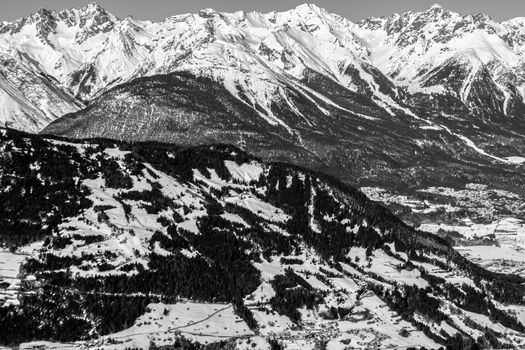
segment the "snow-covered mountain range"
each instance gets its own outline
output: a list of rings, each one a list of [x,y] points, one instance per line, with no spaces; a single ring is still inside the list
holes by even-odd
[[[219,13],[209,9],[197,13],[170,17],[162,22],[139,21],[132,18],[118,19],[94,3],[83,8],[59,11],[41,10],[30,17],[0,25],[0,54],[19,68],[14,71],[2,67],[2,92],[5,96],[3,122],[22,130],[39,131],[52,119],[75,110],[110,88],[138,77],[184,71],[221,82],[230,93],[256,109],[262,118],[271,124],[286,126],[285,118],[273,112],[272,104],[289,103],[290,87],[322,98],[304,82],[312,72],[355,93],[366,96],[389,113],[410,112],[404,108],[432,107],[465,112],[487,118],[515,117],[523,113],[525,32],[525,20],[519,19],[498,23],[483,15],[463,16],[446,10],[436,5],[423,12],[410,12],[386,18],[371,18],[356,24],[309,3],[285,12],[261,14],[256,12]],[[26,74],[42,81],[33,84],[29,92],[20,82]],[[44,99],[34,97],[38,88],[45,89]]]

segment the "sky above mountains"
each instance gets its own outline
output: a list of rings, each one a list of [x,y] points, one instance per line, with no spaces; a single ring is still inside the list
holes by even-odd
[[[97,3],[119,17],[132,16],[137,19],[161,20],[172,15],[193,12],[206,8],[229,12],[240,10],[266,12],[287,10],[307,1],[305,0],[195,0],[190,1],[170,0],[99,0]],[[434,0],[319,0],[310,2],[326,9],[331,12],[339,14],[353,21],[357,21],[369,17],[387,16],[397,12],[416,11],[424,10],[438,1]],[[525,1],[521,0],[442,0],[438,3],[447,9],[466,14],[484,13],[499,21],[517,17],[525,17]],[[0,5],[0,21],[11,21],[28,15],[43,7],[50,9],[59,9],[75,7],[81,7],[93,1],[91,0],[24,0],[22,1],[3,1]]]

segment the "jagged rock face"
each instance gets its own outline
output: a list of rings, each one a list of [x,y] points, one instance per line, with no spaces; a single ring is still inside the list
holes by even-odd
[[[370,56],[373,63],[399,86],[406,86],[409,92],[425,91],[460,99],[472,115],[480,117],[519,116],[523,110],[523,94],[519,92],[523,83],[523,72],[522,41],[523,23],[518,19],[498,24],[485,15],[463,16],[433,5],[429,10],[419,13],[408,13],[380,19],[370,19],[360,22],[358,26],[361,34],[373,39],[374,45],[370,45]]]
[[[42,10],[28,18],[0,26],[0,51],[11,55],[36,71],[54,77],[61,87],[82,101],[87,101],[116,85],[138,77],[184,71],[220,82],[235,96],[260,109],[265,116],[273,119],[271,105],[279,101],[282,83],[300,84],[311,70],[334,81],[353,92],[365,95],[385,109],[397,113],[400,103],[409,102],[412,108],[428,107],[417,103],[409,96],[422,93],[429,98],[437,96],[453,100],[468,111],[468,117],[517,116],[523,111],[523,21],[518,19],[502,23],[495,22],[486,16],[462,16],[435,6],[424,12],[403,14],[381,19],[371,18],[357,24],[312,5],[302,5],[289,11],[269,14],[237,12],[229,14],[206,10],[193,14],[175,16],[158,23],[116,18],[94,4],[78,10],[50,11]],[[479,101],[490,100],[488,105]],[[451,71],[459,73],[447,75]]]
[[[89,53],[85,46],[94,45],[93,41],[87,42],[90,37],[99,37],[113,28],[114,17],[94,4],[80,10],[66,10],[58,12],[41,10],[29,17],[10,23],[0,24],[0,52],[2,63],[0,70],[3,80],[0,93],[3,97],[0,106],[2,111],[1,124],[18,129],[36,132],[40,130],[53,120],[65,114],[81,109],[85,106],[79,99],[75,98],[67,85],[63,84],[65,72],[76,66],[84,64],[82,56]]]
[[[8,55],[0,54],[0,125],[36,132],[40,130],[52,121],[67,113],[73,113],[84,106],[62,90],[53,78],[40,74],[35,73],[32,69],[22,64],[17,60]]]

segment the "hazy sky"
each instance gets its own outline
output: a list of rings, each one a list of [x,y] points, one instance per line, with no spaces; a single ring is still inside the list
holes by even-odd
[[[119,17],[124,17],[131,15],[137,19],[143,19],[160,20],[172,15],[198,11],[204,8],[212,8],[218,11],[253,10],[264,12],[286,10],[305,2],[314,3],[321,7],[355,21],[372,16],[380,16],[412,10],[416,11],[425,9],[437,2],[445,8],[466,14],[485,13],[497,20],[503,20],[516,17],[525,17],[525,0],[380,0],[271,0],[99,0],[97,3]],[[56,9],[80,7],[93,1],[91,0],[0,0],[0,21],[10,21],[30,14],[41,8]]]

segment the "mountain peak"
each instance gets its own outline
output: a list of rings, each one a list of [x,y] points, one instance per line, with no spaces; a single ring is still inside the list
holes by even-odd
[[[88,17],[109,16],[110,14],[103,8],[95,2],[92,2],[81,8],[61,9],[58,10],[45,8],[41,8],[30,16],[29,17],[33,22],[43,20],[41,19],[50,20],[57,20],[67,18],[74,18],[79,14],[83,17]]]
[[[217,13],[218,12],[211,8],[206,8],[201,10],[197,13],[202,17],[211,17],[217,14]]]
[[[48,20],[52,18],[55,14],[56,13],[52,10],[44,8],[40,8],[39,10],[32,14],[29,18],[32,22],[38,22],[42,20]]]
[[[88,4],[84,7],[84,9],[91,10],[97,10],[95,11],[103,10],[103,9],[99,4],[95,2],[92,2]]]
[[[311,3],[306,3],[299,5],[293,9],[297,12],[302,13],[310,13],[312,12],[318,14],[326,12],[327,11],[322,8],[321,8],[315,4]]]
[[[101,16],[106,16],[111,15],[106,10],[97,3],[96,2],[92,2],[77,10],[81,15],[88,16],[94,16],[92,17]],[[68,12],[73,12],[76,10],[68,10]]]
[[[52,12],[54,11],[45,8],[41,8],[35,13],[38,15],[42,17],[49,16],[54,13]]]
[[[434,4],[425,11],[421,12],[420,14],[431,16],[435,16],[440,17],[444,15],[450,15],[455,13],[451,11],[438,4]]]

